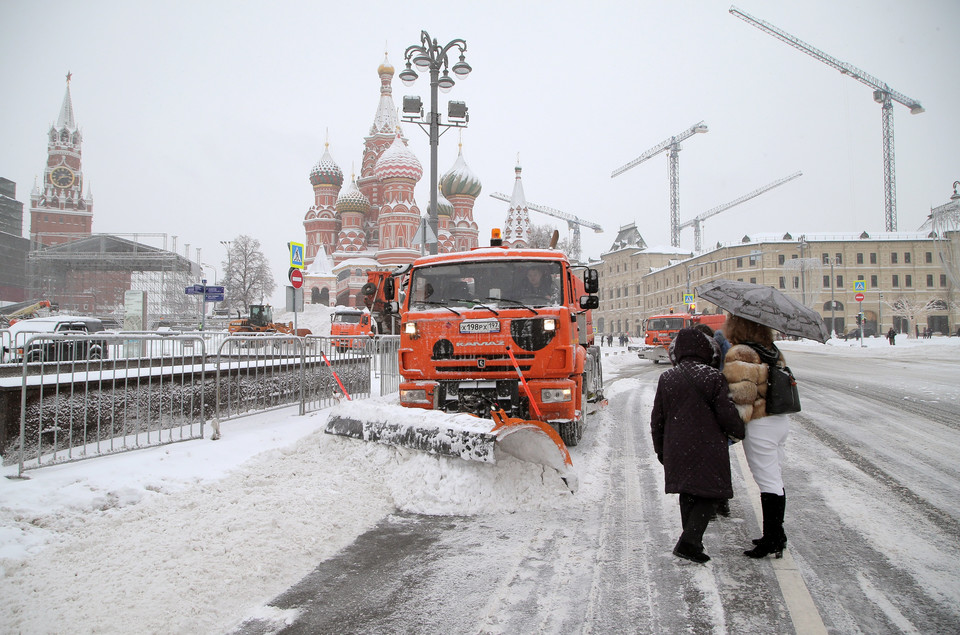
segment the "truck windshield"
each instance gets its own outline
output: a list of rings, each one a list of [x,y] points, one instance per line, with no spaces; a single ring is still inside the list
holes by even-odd
[[[333,315],[332,322],[336,323],[347,324],[355,324],[360,322],[361,317],[361,313],[337,313]]]
[[[520,305],[531,306],[551,306],[561,303],[563,290],[560,262],[523,260],[509,261],[498,261],[446,264],[417,268],[411,273],[410,294],[410,309],[421,310],[437,307],[469,307],[479,304],[509,307]]]
[[[679,317],[667,317],[663,318],[652,318],[648,320],[646,328],[647,331],[660,331],[679,330],[684,328],[684,319]]]

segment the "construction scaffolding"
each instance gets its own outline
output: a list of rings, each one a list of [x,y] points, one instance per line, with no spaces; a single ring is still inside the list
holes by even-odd
[[[195,300],[184,293],[185,288],[200,279],[200,265],[167,249],[167,234],[94,234],[82,236],[70,234],[70,241],[50,246],[42,244],[47,237],[38,236],[27,255],[27,288],[29,298],[49,301],[63,313],[86,315],[100,318],[111,328],[122,327],[124,312],[124,295],[126,291],[146,291],[148,323],[151,330],[164,325],[174,326],[195,325],[199,314]],[[143,239],[160,245],[144,244]]]

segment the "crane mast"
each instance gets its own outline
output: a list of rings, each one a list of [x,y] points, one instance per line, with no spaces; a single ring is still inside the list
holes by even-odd
[[[579,261],[581,254],[581,242],[580,227],[581,225],[594,230],[597,233],[602,233],[602,227],[598,224],[585,220],[573,215],[554,208],[533,203],[525,202],[526,208],[536,211],[567,221],[568,228],[573,234],[573,242],[570,255],[575,260]],[[496,192],[489,195],[493,198],[503,201],[510,202],[512,198],[500,192]]]
[[[886,83],[850,64],[835,58],[771,24],[753,17],[732,6],[729,12],[735,16],[842,73],[851,77],[872,88],[874,101],[881,104],[885,213],[885,230],[889,232],[897,231],[893,112],[893,102],[895,101],[909,108],[912,114],[919,114],[925,111],[919,102],[890,88]]]
[[[708,132],[708,126],[702,120],[683,132],[670,138],[651,148],[635,159],[616,169],[611,174],[611,178],[615,177],[664,151],[669,150],[668,157],[669,183],[670,187],[671,233],[671,246],[679,247],[679,159],[680,143],[695,134]]]
[[[710,209],[683,223],[679,227],[681,230],[687,227],[693,226],[695,237],[695,252],[702,252],[702,239],[701,226],[702,222],[709,218],[758,196],[766,192],[801,176],[802,172],[798,171],[788,176],[784,177],[757,189],[734,200]]]

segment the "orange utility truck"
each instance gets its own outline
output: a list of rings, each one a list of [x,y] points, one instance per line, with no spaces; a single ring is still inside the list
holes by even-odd
[[[715,330],[723,328],[725,320],[725,314],[713,315],[707,314],[669,313],[651,316],[644,321],[644,344],[638,353],[640,358],[651,360],[656,364],[662,361],[669,361],[668,351],[670,344],[680,329],[692,327],[697,324],[705,324]]]

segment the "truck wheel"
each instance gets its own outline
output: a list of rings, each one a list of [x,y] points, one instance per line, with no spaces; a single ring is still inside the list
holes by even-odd
[[[362,295],[370,296],[375,294],[377,290],[377,286],[369,281],[368,283],[364,284],[360,291]]]
[[[567,447],[573,447],[577,445],[582,437],[583,431],[583,423],[582,418],[578,420],[559,422],[559,433],[564,443]]]
[[[658,364],[661,362],[657,359],[653,359],[655,360],[652,360],[654,364]]]

